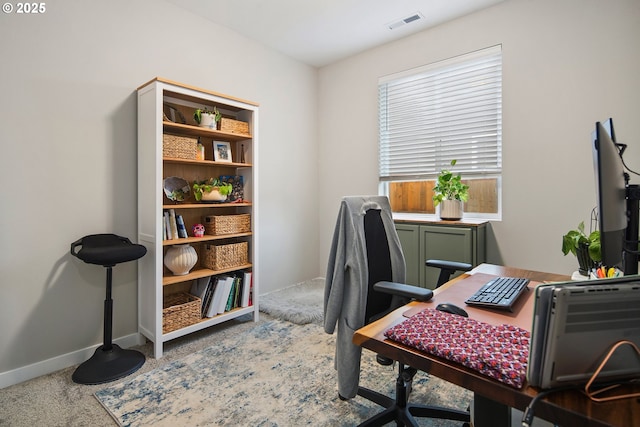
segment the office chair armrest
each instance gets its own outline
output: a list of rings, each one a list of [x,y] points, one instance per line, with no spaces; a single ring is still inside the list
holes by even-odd
[[[470,271],[473,267],[471,264],[459,262],[439,260],[434,259],[430,259],[425,262],[426,266],[433,267],[440,269],[440,273],[436,285],[436,289],[442,285],[450,280],[451,275],[458,271]]]
[[[393,282],[382,281],[374,284],[374,290],[392,295],[396,295],[421,301],[429,301],[433,296],[433,292],[429,289],[419,287],[410,285]]]
[[[426,266],[434,267],[436,268],[450,270],[454,272],[457,271],[469,271],[474,267],[468,263],[440,260],[432,259],[428,259],[430,260],[426,260]]]

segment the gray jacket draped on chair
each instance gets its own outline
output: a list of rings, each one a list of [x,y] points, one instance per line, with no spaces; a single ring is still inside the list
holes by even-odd
[[[364,215],[370,209],[380,209],[390,250],[393,282],[405,283],[405,262],[391,213],[391,207],[386,196],[356,196],[343,198],[340,208],[333,237],[327,270],[324,297],[324,331],[332,335],[337,324],[338,331],[334,364],[338,374],[338,384],[339,394],[346,399],[356,396],[359,380],[361,348],[351,341],[355,331],[364,326],[368,287],[368,278],[367,255],[364,228]]]

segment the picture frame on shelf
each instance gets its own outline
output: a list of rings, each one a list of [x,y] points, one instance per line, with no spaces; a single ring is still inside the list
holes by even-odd
[[[215,141],[214,139],[213,144],[214,160],[218,162],[223,162],[232,163],[232,154],[231,147],[229,142],[221,141]]]

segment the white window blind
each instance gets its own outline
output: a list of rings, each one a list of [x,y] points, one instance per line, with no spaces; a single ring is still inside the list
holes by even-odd
[[[501,46],[496,46],[415,69],[381,78],[379,82],[379,173],[381,181],[434,178],[442,168],[449,168],[451,159],[457,159],[456,171],[467,175],[482,176],[486,175],[497,176],[501,174],[501,144],[502,110],[501,106],[502,68]]]

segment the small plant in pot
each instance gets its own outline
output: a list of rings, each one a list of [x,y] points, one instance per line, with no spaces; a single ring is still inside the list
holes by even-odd
[[[457,220],[462,218],[463,212],[463,203],[467,201],[469,196],[468,191],[470,187],[462,182],[460,174],[455,174],[449,170],[443,169],[438,176],[436,185],[434,189],[433,201],[435,206],[442,204],[440,211],[440,215],[441,219],[450,220]],[[453,159],[450,163],[451,167],[455,165],[457,160]]]
[[[193,116],[195,121],[201,127],[206,127],[212,129],[217,129],[217,124],[221,118],[221,114],[215,106],[212,111],[205,107],[206,108],[200,109],[196,109]]]
[[[584,276],[588,275],[590,270],[598,266],[601,260],[600,234],[598,230],[591,232],[588,236],[585,232],[584,222],[581,222],[576,229],[570,230],[563,236],[562,247],[562,251],[565,256],[570,253],[575,255],[579,264],[579,273]]]
[[[232,192],[233,188],[231,184],[222,182],[217,178],[212,178],[205,181],[195,181],[192,187],[196,201],[202,201],[221,202],[226,200],[228,196]]]

